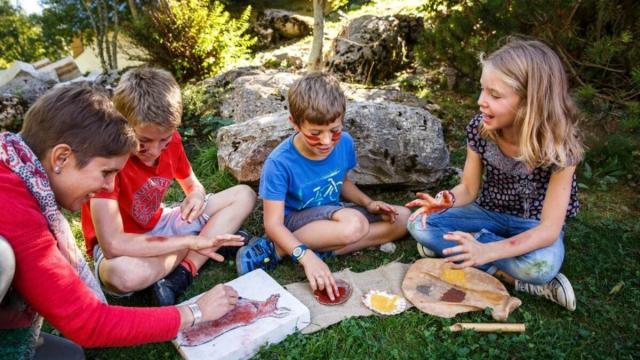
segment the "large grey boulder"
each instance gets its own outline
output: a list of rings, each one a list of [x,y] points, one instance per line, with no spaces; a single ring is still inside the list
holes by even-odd
[[[294,81],[301,77],[301,75],[285,72],[257,73],[253,72],[247,75],[241,76],[232,81],[223,94],[221,100],[220,110],[222,117],[231,118],[237,123],[243,122],[255,117],[288,110],[288,101],[287,94],[289,88]],[[364,88],[343,83],[341,86],[348,101],[395,102],[432,111],[436,110],[436,106],[411,94],[391,88]],[[226,78],[228,73],[224,73],[215,78],[204,81],[205,87],[220,84],[217,77]]]
[[[424,186],[436,182],[446,173],[449,166],[449,156],[443,137],[440,120],[423,109],[390,102],[383,103],[369,102],[351,102],[347,107],[344,124],[346,129],[353,137],[356,145],[358,164],[351,179],[361,185],[377,185]],[[263,164],[269,153],[283,140],[294,132],[288,121],[288,111],[281,111],[222,128],[218,133],[218,162],[220,169],[227,170],[239,181],[245,183],[258,183]]]
[[[30,64],[18,61],[16,61],[7,69],[0,72],[0,95],[12,95],[17,96],[23,99],[27,105],[31,105],[38,98],[58,82],[57,74],[53,70],[45,71],[40,71]]]
[[[231,83],[222,99],[220,110],[222,117],[231,118],[236,122],[244,122],[257,116],[274,113],[288,109],[287,94],[289,88],[300,75],[283,72],[276,73],[266,73],[257,75],[243,76],[238,78]]]
[[[327,67],[329,71],[337,75],[340,79],[345,81],[364,84],[387,79],[404,66],[407,61],[405,57],[407,50],[399,20],[392,16],[379,17],[371,15],[366,15],[355,19],[344,28],[332,43]]]

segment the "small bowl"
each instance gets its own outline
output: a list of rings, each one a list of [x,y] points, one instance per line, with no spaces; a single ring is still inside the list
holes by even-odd
[[[336,279],[336,284],[338,287],[339,292],[339,296],[333,301],[330,300],[325,290],[314,290],[314,297],[320,304],[332,306],[341,304],[347,301],[350,297],[352,293],[352,288],[350,284],[345,281],[340,279]]]

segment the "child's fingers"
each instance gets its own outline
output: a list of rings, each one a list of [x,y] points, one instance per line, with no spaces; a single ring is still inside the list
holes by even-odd
[[[427,204],[422,200],[415,199],[405,204],[404,206],[409,208],[412,207],[423,206]]]
[[[315,276],[312,275],[308,277],[308,278],[312,291],[314,291],[318,289],[318,286],[316,282]]]
[[[331,275],[327,275],[329,276],[324,276],[319,279],[319,285],[321,284],[322,285],[321,289],[322,291],[323,286],[327,294],[331,301],[334,301],[335,299],[334,289],[336,288],[336,284]]]
[[[465,248],[461,245],[456,246],[452,247],[443,250],[443,254],[445,255],[449,255],[459,253],[465,252]]]
[[[215,261],[220,262],[224,262],[224,257],[221,255],[210,249],[205,249],[207,250],[202,250],[198,251],[199,253],[204,255],[210,258]]]
[[[468,253],[463,253],[458,255],[446,257],[445,260],[447,262],[452,263],[450,262],[455,262],[466,261],[471,259],[471,255]]]
[[[474,263],[471,259],[460,264],[452,263],[451,266],[452,268],[457,269],[462,269],[473,266],[474,264]]]

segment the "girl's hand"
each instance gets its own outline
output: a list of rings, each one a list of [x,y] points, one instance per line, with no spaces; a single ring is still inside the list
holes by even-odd
[[[425,228],[427,216],[439,211],[446,210],[454,206],[455,200],[455,196],[449,191],[442,191],[437,194],[435,198],[431,197],[429,194],[421,193],[416,193],[417,199],[405,204],[405,207],[414,207],[419,206],[421,207],[410,216],[409,221],[413,221],[419,216],[421,216],[422,227]]]
[[[397,218],[398,213],[393,206],[386,203],[382,201],[370,201],[366,207],[367,211],[373,214],[381,214],[385,215],[389,217],[389,222],[394,224]]]
[[[318,289],[322,291],[326,289],[327,294],[332,302],[339,293],[339,291],[334,278],[328,266],[311,250],[307,250],[304,256],[298,261],[303,265],[305,273],[309,281],[312,291],[314,291]]]
[[[218,284],[207,292],[201,297],[197,301],[202,313],[202,321],[212,321],[218,319],[234,308],[238,300],[238,294],[235,289],[229,286],[221,284]]]
[[[206,205],[206,196],[203,192],[197,191],[193,191],[188,195],[187,195],[183,201],[180,206],[181,218],[189,223],[201,216],[205,209]]]
[[[488,263],[490,260],[486,251],[486,245],[477,241],[472,234],[455,230],[444,235],[443,239],[457,242],[458,245],[443,250],[443,254],[448,257],[445,258],[446,262],[453,263],[452,267],[456,269],[460,269],[472,266],[482,265]]]

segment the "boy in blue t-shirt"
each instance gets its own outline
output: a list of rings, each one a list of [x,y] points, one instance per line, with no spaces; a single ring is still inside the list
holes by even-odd
[[[284,255],[289,255],[303,266],[312,289],[326,290],[332,301],[338,289],[329,268],[322,259],[329,256],[345,254],[399,239],[407,233],[405,228],[410,212],[407,208],[374,201],[357,188],[346,176],[356,165],[356,156],[353,140],[350,135],[342,131],[346,102],[338,81],[330,75],[322,73],[311,73],[296,81],[288,91],[290,114],[289,120],[297,132],[276,147],[266,160],[261,177],[259,190],[264,206],[264,228],[270,241],[264,238],[256,238],[239,250],[236,260],[239,274],[243,274],[258,268],[272,268]],[[349,202],[342,203],[341,198]]]

